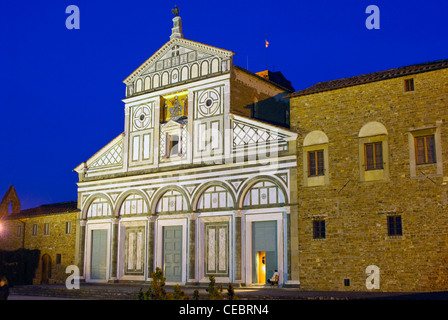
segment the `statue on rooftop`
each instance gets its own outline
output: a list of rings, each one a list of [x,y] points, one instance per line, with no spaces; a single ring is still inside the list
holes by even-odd
[[[174,9],[172,9],[172,12],[176,17],[179,16],[179,9],[176,4]]]

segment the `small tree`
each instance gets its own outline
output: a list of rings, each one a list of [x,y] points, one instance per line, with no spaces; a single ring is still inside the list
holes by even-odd
[[[238,296],[235,295],[235,293],[233,285],[230,283],[229,282],[229,286],[227,290],[227,296],[229,300],[239,300]]]
[[[217,287],[216,286],[215,276],[214,275],[210,275],[209,278],[210,282],[208,287],[206,290],[208,293],[210,301],[211,300],[222,300],[222,293],[221,295],[222,289],[222,285],[219,286],[219,288]]]
[[[193,295],[193,300],[199,300],[199,292],[196,288],[196,290],[194,290]]]
[[[177,283],[174,287],[174,291],[173,298],[175,300],[188,300],[188,297],[185,295],[184,290],[183,292],[178,284]]]
[[[144,292],[140,289],[137,299],[140,300],[166,300],[171,298],[169,294],[167,295],[165,288],[165,283],[166,279],[163,275],[163,271],[159,268],[156,268],[156,271],[152,273],[152,279],[151,283],[146,292]]]

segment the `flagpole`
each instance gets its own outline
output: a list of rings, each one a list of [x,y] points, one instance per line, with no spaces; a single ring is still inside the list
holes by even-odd
[[[268,50],[269,42],[267,40],[267,34],[265,34],[265,67],[267,71],[268,69]]]

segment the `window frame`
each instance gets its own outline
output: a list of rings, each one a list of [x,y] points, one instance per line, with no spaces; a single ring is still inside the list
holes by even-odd
[[[38,234],[38,224],[33,224],[32,227],[32,236],[37,236]]]
[[[170,158],[181,157],[182,152],[181,135],[181,134],[170,133],[166,133],[165,150],[165,156],[166,158]],[[172,137],[177,137],[177,153],[172,153],[173,144],[173,140]]]
[[[366,171],[379,170],[384,170],[383,148],[383,141],[376,141],[374,142],[368,142],[364,143],[364,170]],[[371,162],[373,166],[369,168],[369,159],[367,151],[367,146],[372,146],[372,157]],[[380,155],[381,158],[379,163],[378,164],[377,153],[378,151],[376,145],[379,145],[380,147],[379,149],[381,154]]]
[[[411,92],[415,91],[415,85],[414,78],[407,78],[409,79],[404,79],[404,91],[407,92]]]
[[[403,225],[402,216],[400,215],[388,215],[387,218],[387,233],[389,237],[399,237],[403,236]]]
[[[324,218],[314,218],[312,222],[312,232],[313,240],[321,240],[326,239],[326,223]]]
[[[409,160],[410,178],[419,179],[429,177],[429,178],[442,177],[443,175],[442,147],[441,126],[444,121],[436,121],[435,125],[431,126],[417,127],[418,128],[413,127],[408,130]],[[435,162],[429,163],[417,163],[417,139],[426,136],[434,136],[434,158]]]
[[[65,226],[65,234],[71,234],[72,232],[72,222],[70,221],[66,221]]]
[[[314,150],[311,150],[307,151],[308,165],[308,177],[313,177],[324,176],[325,174],[325,161],[324,156],[325,152],[324,149],[318,149]],[[312,163],[311,158],[311,154],[314,154],[313,166],[311,166]],[[311,172],[313,167],[314,171],[315,172]],[[319,154],[321,158],[319,160]]]
[[[43,235],[50,235],[50,224],[48,223],[44,223],[43,228]]]
[[[432,164],[437,163],[436,151],[435,134],[428,134],[430,135],[416,136],[414,137],[415,159],[415,164],[417,165],[421,165]],[[424,156],[424,162],[419,162],[419,155],[418,142],[419,140],[423,140]],[[430,138],[428,137],[432,138],[432,161],[429,161],[428,154],[428,149],[427,138]]]

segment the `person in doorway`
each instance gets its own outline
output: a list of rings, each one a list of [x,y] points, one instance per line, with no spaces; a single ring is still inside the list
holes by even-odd
[[[7,300],[9,295],[9,289],[8,282],[5,276],[0,279],[0,300]]]
[[[273,275],[271,279],[268,279],[268,282],[272,285],[278,285],[279,279],[279,274],[277,270],[275,270]]]

